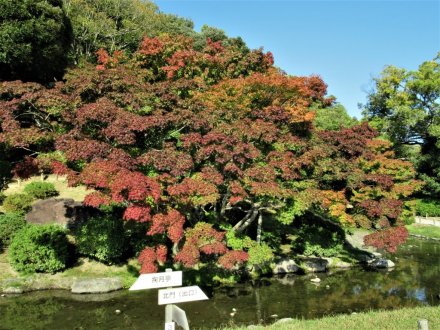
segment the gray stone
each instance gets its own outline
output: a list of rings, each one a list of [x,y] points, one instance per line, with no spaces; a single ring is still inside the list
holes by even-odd
[[[299,271],[300,269],[299,267],[294,260],[286,258],[282,259],[278,262],[272,267],[273,274],[278,274],[295,273]]]
[[[118,278],[99,278],[95,279],[83,279],[77,280],[72,284],[71,291],[73,293],[83,294],[84,293],[105,293],[114,291],[122,289],[123,286],[121,280]]]
[[[274,325],[278,325],[287,323],[294,320],[291,318],[283,318],[279,320],[274,323]]]
[[[71,229],[87,217],[86,210],[80,202],[76,202],[72,199],[53,198],[43,200],[39,200],[32,205],[32,210],[26,215],[26,219],[29,223],[36,224],[50,224],[55,223],[67,228]]]
[[[371,267],[380,268],[392,268],[396,265],[391,260],[382,258],[378,258],[380,259],[376,259],[370,262],[369,264]]]
[[[327,260],[319,258],[309,258],[311,259],[306,259],[304,263],[303,262],[303,267],[306,272],[324,272],[327,270],[328,264],[329,264]]]
[[[312,278],[310,281],[314,283],[320,283],[321,281],[321,279],[317,277],[316,278]]]

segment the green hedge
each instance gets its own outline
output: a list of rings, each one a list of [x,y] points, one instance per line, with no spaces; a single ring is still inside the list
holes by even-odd
[[[17,194],[12,194],[6,197],[4,201],[3,202],[3,208],[6,212],[15,213],[26,213],[31,210],[31,205],[34,199],[30,195],[21,193],[15,193]]]
[[[421,199],[416,201],[416,214],[422,216],[440,217],[440,200],[426,199]]]
[[[15,235],[9,248],[9,260],[11,264],[17,271],[26,272],[40,272],[53,273],[61,270],[65,268],[69,257],[69,243],[66,235],[66,231],[61,227],[57,225],[28,225]]]
[[[44,199],[55,196],[59,195],[58,191],[55,188],[54,184],[47,182],[34,182],[30,183],[25,186],[23,191],[27,194],[31,196],[36,199]]]
[[[115,263],[121,261],[123,256],[126,251],[125,236],[123,224],[123,220],[111,215],[103,215],[90,218],[76,230],[75,239],[78,252],[82,255],[87,256],[102,262],[109,264]]]
[[[0,244],[2,247],[9,246],[12,240],[16,233],[26,226],[26,221],[23,214],[15,213],[7,213],[5,214],[0,214]]]

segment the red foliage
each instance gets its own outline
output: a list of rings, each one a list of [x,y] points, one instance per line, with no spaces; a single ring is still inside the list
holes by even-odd
[[[141,222],[146,222],[151,220],[151,207],[140,206],[134,205],[130,205],[132,206],[128,206],[124,212],[123,217],[124,220],[133,220]]]
[[[200,258],[200,253],[204,253],[206,255],[224,255],[228,250],[224,241],[225,232],[220,232],[214,229],[211,224],[200,222],[193,228],[187,229],[185,233],[185,244],[175,257],[175,260],[182,263],[186,267],[192,267],[197,264]]]
[[[183,204],[194,205],[192,206],[200,205],[215,204],[219,198],[219,194],[217,189],[215,185],[209,182],[205,181],[201,179],[193,178],[184,178],[182,182],[169,187],[168,186],[168,191],[169,195],[178,201],[179,203]]]
[[[408,236],[408,230],[404,227],[392,227],[384,230],[373,233],[368,235],[364,237],[364,242],[366,245],[370,245],[380,249],[384,249],[388,251],[393,253],[397,251],[397,247],[405,242]]]
[[[140,272],[141,274],[150,273],[154,273],[158,271],[158,265],[162,265],[166,262],[168,250],[165,245],[159,245],[155,247],[147,247],[139,254],[138,259],[139,263],[141,264],[141,268]]]
[[[153,203],[158,203],[161,195],[161,188],[158,182],[151,178],[139,172],[133,172],[126,170],[121,170],[110,184],[110,188],[112,195],[112,200],[116,202],[130,201],[135,202],[145,202],[147,198],[151,198]]]
[[[38,163],[35,159],[29,156],[25,156],[23,160],[15,165],[12,171],[13,175],[18,178],[22,179],[26,179],[38,173],[39,172]]]
[[[193,165],[193,161],[191,155],[181,152],[179,152],[174,148],[170,146],[161,150],[152,150],[143,155],[139,160],[140,163],[144,165],[152,165],[156,170],[169,172],[173,176],[181,176],[187,173],[192,169]]]
[[[182,238],[184,233],[183,227],[185,223],[185,217],[180,213],[176,210],[172,209],[165,214],[157,214],[153,216],[152,220],[152,224],[150,228],[147,233],[149,235],[162,234],[166,232],[170,240],[175,243],[179,242]]]
[[[243,263],[247,261],[249,257],[248,253],[243,251],[236,251],[232,250],[227,252],[218,259],[218,263],[224,268],[230,270],[234,268],[237,264]]]
[[[97,208],[102,205],[107,205],[111,202],[110,198],[106,195],[105,195],[100,192],[94,192],[89,194],[84,198],[83,205]]]
[[[377,131],[370,127],[367,122],[363,124],[349,128],[343,129],[339,131],[323,131],[319,133],[322,139],[329,144],[338,147],[338,150],[344,154],[348,158],[361,156],[365,152],[365,148],[369,140],[373,139],[378,135]]]
[[[101,48],[96,52],[98,65],[96,67],[97,70],[105,70],[105,69],[114,67],[120,60],[124,55],[123,51],[117,50],[114,51],[113,56],[110,56],[107,51]]]

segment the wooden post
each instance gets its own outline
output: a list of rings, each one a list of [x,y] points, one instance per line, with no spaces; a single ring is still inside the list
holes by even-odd
[[[428,320],[424,319],[420,320],[418,320],[418,330],[428,330]]]

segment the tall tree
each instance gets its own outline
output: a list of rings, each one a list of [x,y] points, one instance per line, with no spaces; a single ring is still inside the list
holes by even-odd
[[[18,1],[10,0],[0,0],[0,80],[20,79],[21,80],[46,82],[61,79],[67,64],[67,53],[71,38],[70,24],[64,12],[61,0],[22,0]]]
[[[375,79],[375,90],[369,94],[367,103],[364,108],[364,114],[367,120],[394,143],[394,147],[399,157],[412,158],[421,176],[427,183],[425,191],[439,199],[440,196],[440,60],[440,54],[432,60],[422,63],[417,70],[410,71],[392,66],[386,67],[381,76]]]

